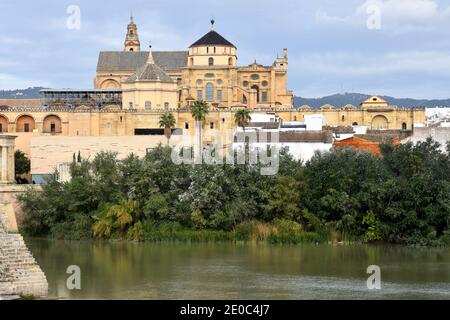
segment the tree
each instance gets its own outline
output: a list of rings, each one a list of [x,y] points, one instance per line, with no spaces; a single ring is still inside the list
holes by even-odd
[[[30,172],[30,160],[25,154],[25,153],[20,150],[16,150],[15,153],[15,173],[16,175],[25,174]]]
[[[244,132],[245,132],[245,128],[251,120],[251,118],[249,110],[246,108],[242,108],[244,109],[241,109],[235,113],[235,122],[237,125],[242,127]]]
[[[294,220],[298,221],[300,214],[301,210],[299,207],[301,196],[301,191],[302,187],[300,182],[298,182],[295,178],[287,176],[279,176],[277,180],[273,190],[269,198],[268,209],[272,218],[277,218]]]
[[[167,144],[169,145],[170,138],[172,133],[172,128],[175,127],[176,122],[175,118],[173,114],[169,112],[166,112],[160,117],[159,122],[159,126],[162,128],[164,128],[164,135],[166,136],[167,140]]]
[[[208,113],[208,106],[206,102],[202,100],[200,100],[202,101],[196,100],[192,106],[191,108],[191,112],[192,116],[196,122],[197,138],[198,136],[196,157],[200,157],[201,160],[202,140],[201,129]]]

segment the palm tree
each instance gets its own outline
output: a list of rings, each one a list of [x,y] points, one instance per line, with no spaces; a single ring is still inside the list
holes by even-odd
[[[159,122],[159,126],[162,128],[164,128],[164,135],[165,135],[167,139],[167,143],[169,146],[169,142],[172,132],[172,128],[175,127],[176,122],[175,118],[173,114],[169,112],[166,112],[162,115],[161,116]]]
[[[251,118],[249,110],[246,108],[242,109],[241,109],[235,113],[235,122],[237,125],[242,127],[244,132],[245,132],[245,127],[251,120]]]
[[[196,123],[197,136],[198,136],[196,157],[201,157],[196,159],[201,159],[202,141],[201,131],[203,124],[203,123],[206,119],[206,115],[208,114],[208,106],[206,102],[202,100],[201,101],[197,100],[193,103],[193,104],[191,108],[191,114],[194,119]]]

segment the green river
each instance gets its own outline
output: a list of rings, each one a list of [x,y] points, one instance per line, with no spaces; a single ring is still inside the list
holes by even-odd
[[[26,243],[47,276],[50,297],[78,299],[450,299],[450,249],[426,248],[414,248],[380,245],[375,246],[363,245],[333,246],[325,245],[282,246],[265,244],[203,243],[198,244],[180,243],[145,243],[66,241],[35,239],[26,239]],[[366,272],[369,265],[379,265],[381,272],[381,289],[368,290],[366,281],[369,276]],[[81,271],[81,290],[68,290],[66,284],[69,276],[66,271],[70,265],[79,266]]]

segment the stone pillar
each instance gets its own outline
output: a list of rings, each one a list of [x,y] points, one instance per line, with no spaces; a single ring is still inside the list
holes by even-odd
[[[14,152],[15,140],[16,136],[6,135],[1,134],[0,137],[0,184],[6,184],[15,183],[15,178],[14,157]]]

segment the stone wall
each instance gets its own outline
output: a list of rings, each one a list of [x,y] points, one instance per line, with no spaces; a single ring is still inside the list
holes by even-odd
[[[48,295],[48,284],[45,275],[26,246],[21,235],[17,233],[9,233],[8,226],[16,223],[7,221],[10,217],[0,211],[0,296],[31,296],[40,297]]]
[[[17,200],[17,197],[28,189],[28,188],[32,188],[38,191],[41,191],[41,186],[35,185],[20,185],[10,184],[8,185],[0,185],[0,204],[7,204],[11,204],[13,208],[15,216],[15,219],[19,227],[20,227],[25,216]],[[0,211],[3,207],[0,205]]]
[[[440,143],[442,151],[446,151],[446,145],[450,140],[450,127],[424,127],[422,128],[415,128],[412,136],[407,139],[403,140],[402,143],[411,142],[415,144],[420,141],[424,141],[428,138],[432,138],[435,141]]]

